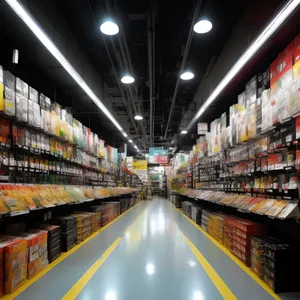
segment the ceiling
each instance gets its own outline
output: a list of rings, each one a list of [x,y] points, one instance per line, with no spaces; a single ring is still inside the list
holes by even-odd
[[[24,0],[23,3],[58,47],[115,116],[125,130],[140,148],[145,150],[151,146],[168,146],[180,143],[179,134],[183,118],[189,111],[201,84],[208,76],[219,60],[230,37],[251,4],[253,9],[253,1],[227,0],[180,1],[162,0]],[[48,53],[3,1],[0,4],[0,64],[63,105],[71,107],[75,116],[112,145],[116,146],[126,141],[120,133],[77,86],[69,76]],[[205,35],[199,35],[191,32],[191,25],[202,16],[206,16],[213,22],[213,30]],[[103,36],[99,29],[100,24],[108,18],[113,18],[119,25],[120,33],[112,37]],[[182,82],[178,78],[182,69],[192,69],[196,78],[187,82]],[[134,84],[126,86],[120,82],[121,74],[132,73],[136,80]],[[282,1],[274,0],[271,10],[264,13],[261,24],[265,23]],[[20,49],[20,62],[18,66],[11,65],[11,55],[14,48]],[[138,122],[134,118],[136,113],[142,114],[145,120]],[[251,17],[255,20],[255,12],[252,8]]]

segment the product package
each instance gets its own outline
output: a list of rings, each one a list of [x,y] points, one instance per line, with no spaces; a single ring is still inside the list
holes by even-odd
[[[41,119],[40,108],[39,104],[38,104],[31,100],[29,100],[28,103],[28,123],[33,126],[39,128],[41,128]]]
[[[16,106],[15,101],[16,95],[15,90],[13,90],[8,87],[4,86],[4,91],[4,92],[0,94],[0,111],[9,116],[15,116],[16,112]],[[0,92],[2,92],[3,86],[1,87],[0,88]]]
[[[18,93],[22,95],[26,98],[28,98],[29,94],[28,84],[23,81],[19,78],[17,76],[16,81],[16,93]]]
[[[16,95],[16,116],[19,121],[27,122],[28,120],[28,98],[25,96],[17,92]]]
[[[17,235],[27,241],[27,249],[28,255],[27,259],[28,263],[28,279],[32,278],[36,275],[48,264],[47,251],[47,231],[39,230],[33,230]]]
[[[24,283],[27,278],[27,242],[23,239],[18,237],[8,236],[0,236],[0,246],[3,250],[4,256],[4,293],[6,294],[14,292],[18,288]]]
[[[35,103],[39,104],[38,103],[39,95],[37,91],[33,88],[29,86],[29,99]]]

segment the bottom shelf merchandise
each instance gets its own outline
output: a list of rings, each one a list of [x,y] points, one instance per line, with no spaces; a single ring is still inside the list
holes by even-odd
[[[87,203],[75,206],[79,208],[76,210],[71,206],[67,206],[64,214],[55,216],[49,215],[49,219],[42,222],[36,222],[28,218],[28,222],[24,221],[17,223],[11,223],[11,218],[3,219],[1,224],[0,247],[0,295],[9,294],[17,290],[27,279],[31,279],[39,273],[60,256],[62,252],[66,252],[73,248],[76,244],[79,244],[101,228],[114,220],[120,215],[140,201],[135,197],[125,197],[113,198],[113,201],[103,201],[99,200],[96,205],[91,205]],[[53,209],[53,213],[59,214],[60,210]]]
[[[277,239],[269,237],[254,237],[251,242],[251,266],[252,270],[276,292],[279,293],[297,291],[299,290],[298,284],[297,274],[299,267],[298,259],[299,253],[299,249],[290,245],[288,245]]]
[[[226,248],[246,265],[252,269],[254,273],[270,287],[276,293],[300,291],[300,288],[295,275],[300,267],[299,257],[300,251],[299,247],[285,243],[281,240],[266,235],[268,229],[265,224],[262,224],[229,214],[209,209],[193,200],[189,201],[179,196],[176,201],[181,203],[177,206],[181,206],[183,213],[201,227],[205,231]],[[174,204],[175,194],[170,200]]]

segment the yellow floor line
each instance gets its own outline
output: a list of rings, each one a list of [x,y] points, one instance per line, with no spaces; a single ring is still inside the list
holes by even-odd
[[[123,238],[119,237],[114,242],[104,253],[85,273],[75,284],[65,295],[61,300],[73,300],[77,297],[87,284],[97,271],[105,261],[115,249]]]
[[[185,215],[181,210],[177,208],[177,211],[181,213],[186,219],[212,242],[222,251],[230,258],[245,272],[258,284],[275,299],[277,300],[281,300],[281,299],[278,295],[274,293],[270,287],[264,282],[248,267],[244,264],[235,256],[224,246],[216,240],[206,232],[197,224],[192,220]]]
[[[195,256],[198,261],[204,269],[207,274],[212,281],[219,292],[225,300],[237,300],[237,298],[228,287],[222,279],[218,274],[212,267],[203,255],[187,237],[182,233],[184,239],[187,244]]]
[[[51,263],[43,270],[39,273],[33,278],[29,280],[28,280],[19,288],[14,292],[0,297],[1,300],[11,300],[15,298],[19,295],[34,283],[56,266],[64,260],[69,256],[80,248],[85,244],[95,237],[101,232],[103,231],[119,219],[130,211],[137,205],[144,201],[140,201],[140,202],[136,204],[131,208],[126,211],[115,219],[94,233],[88,238],[81,243],[77,245],[67,252],[63,252],[60,257]]]

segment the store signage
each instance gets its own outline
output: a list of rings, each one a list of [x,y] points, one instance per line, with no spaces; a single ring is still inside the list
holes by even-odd
[[[198,123],[197,126],[197,131],[198,135],[205,135],[208,131],[208,124],[206,123]]]
[[[146,160],[134,160],[132,164],[133,168],[133,170],[147,170],[148,165],[148,161]]]
[[[161,147],[157,148],[149,148],[149,163],[168,163],[168,150],[165,150]]]

